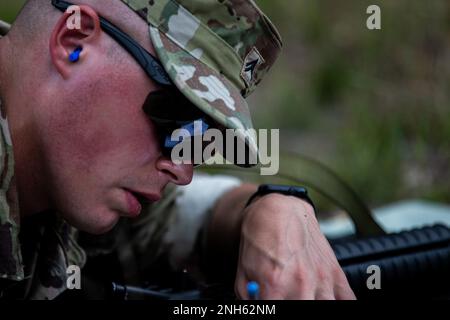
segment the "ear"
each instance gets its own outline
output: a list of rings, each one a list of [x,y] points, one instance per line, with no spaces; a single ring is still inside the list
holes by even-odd
[[[101,33],[100,20],[98,14],[90,7],[86,5],[76,6],[76,11],[71,13],[66,11],[58,21],[53,30],[50,40],[50,53],[53,64],[62,77],[66,79],[68,78],[75,65],[69,61],[69,56],[78,46],[83,48],[80,57],[80,61],[88,53],[89,49],[99,42]],[[81,19],[77,29],[72,21],[78,17]]]

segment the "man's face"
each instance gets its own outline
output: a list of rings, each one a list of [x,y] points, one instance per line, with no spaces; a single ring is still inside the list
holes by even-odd
[[[85,46],[81,60],[74,66],[69,78],[59,90],[62,98],[59,103],[52,102],[52,95],[48,95],[50,107],[36,116],[45,160],[49,191],[52,201],[66,220],[79,229],[93,233],[103,233],[112,228],[120,216],[135,217],[140,213],[140,206],[133,193],[146,194],[150,201],[157,201],[166,185],[170,182],[182,185],[188,184],[192,178],[192,165],[175,165],[169,159],[162,157],[155,128],[142,109],[148,93],[158,89],[135,62],[132,57],[125,54],[120,58],[108,56],[111,45],[118,50],[124,50],[106,35],[102,34],[100,43],[95,46]]]

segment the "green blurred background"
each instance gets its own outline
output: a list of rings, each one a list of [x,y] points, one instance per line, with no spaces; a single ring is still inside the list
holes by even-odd
[[[347,0],[343,1],[323,0],[261,0],[257,2],[277,25],[284,39],[284,54],[260,89],[250,100],[255,116],[255,125],[260,128],[280,128],[282,149],[294,151],[313,157],[332,168],[348,182],[372,207],[403,199],[417,198],[450,203],[450,0],[399,0],[383,1]],[[372,4],[378,4],[382,11],[382,31],[369,31],[366,27],[366,8]],[[0,19],[12,22],[24,0],[0,0]],[[322,209],[327,207],[327,203],[321,203]]]

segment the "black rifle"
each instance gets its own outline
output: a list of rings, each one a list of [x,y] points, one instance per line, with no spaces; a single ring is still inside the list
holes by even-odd
[[[340,264],[343,269],[352,288],[359,299],[386,298],[409,298],[413,297],[438,298],[450,298],[450,229],[442,224],[410,231],[361,239],[343,239],[330,242]],[[202,286],[189,291],[179,291],[168,288],[149,287],[143,288],[113,284],[111,290],[112,297],[116,299],[174,299],[178,300],[207,299],[218,299],[225,300],[234,298],[233,294],[231,289],[223,285]],[[377,280],[376,269],[379,268],[379,277]],[[372,272],[370,266],[377,266]],[[381,286],[377,290],[377,285]]]

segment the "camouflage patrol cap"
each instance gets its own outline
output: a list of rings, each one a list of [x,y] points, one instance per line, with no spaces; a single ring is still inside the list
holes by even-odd
[[[245,130],[253,128],[250,112],[245,99],[257,86],[278,57],[282,44],[280,36],[273,25],[252,0],[121,0],[146,21],[149,25],[150,37],[157,54],[167,72],[176,86],[191,102],[216,121],[227,128],[236,129],[244,129],[242,138],[246,139],[251,151],[258,152],[255,138]]]

